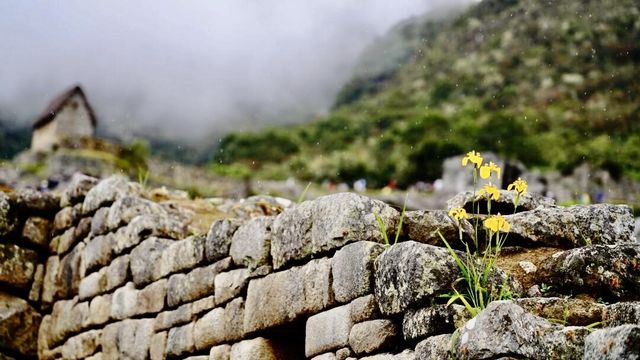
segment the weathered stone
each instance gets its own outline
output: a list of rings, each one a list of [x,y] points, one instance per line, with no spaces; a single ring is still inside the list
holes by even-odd
[[[624,359],[635,360],[640,359],[640,325],[623,325],[617,327],[597,330],[588,335],[585,341],[584,360],[605,360]]]
[[[76,241],[80,241],[86,238],[90,234],[91,230],[92,218],[90,217],[85,217],[81,219],[80,219],[78,223],[75,228],[74,236],[76,240]]]
[[[102,235],[108,232],[108,229],[106,225],[106,221],[109,211],[110,207],[102,207],[97,210],[93,216],[92,219],[90,234],[95,235]]]
[[[349,344],[352,350],[357,354],[368,354],[388,348],[398,336],[398,328],[392,321],[384,319],[372,320],[353,325],[349,337]]]
[[[240,295],[246,288],[249,281],[250,273],[248,269],[236,269],[230,271],[217,274],[214,281],[215,287],[215,299],[216,303],[221,304],[231,299]]]
[[[560,322],[565,325],[582,326],[586,326],[603,320],[603,316],[606,308],[605,305],[594,302],[579,299],[552,297],[539,297],[537,298],[522,298],[513,300],[516,304],[533,314],[549,320]]]
[[[193,329],[194,331],[194,324],[193,322],[183,326],[171,329],[168,334],[165,354],[170,357],[180,356],[186,354],[191,353],[195,350]]]
[[[351,356],[352,354],[350,348],[346,347],[336,351],[335,356],[336,354],[336,360],[344,360]]]
[[[73,173],[70,184],[68,185],[62,193],[60,199],[60,206],[64,207],[73,205],[84,200],[85,196],[93,186],[94,186],[98,183],[98,179],[79,173]]]
[[[208,232],[205,243],[205,256],[208,262],[213,262],[229,256],[229,252],[233,235],[242,222],[234,219],[223,219],[213,222]]]
[[[50,350],[48,344],[48,337],[50,332],[51,324],[51,315],[45,315],[42,319],[39,327],[37,330],[37,353],[39,359],[52,359],[53,355]],[[31,340],[30,343],[34,343]]]
[[[100,345],[101,330],[91,330],[69,338],[62,346],[61,352],[63,358],[72,360],[79,359],[83,359],[95,353]]]
[[[28,299],[33,302],[39,302],[42,291],[44,278],[44,271],[45,269],[43,264],[38,264],[35,271],[34,278],[29,294]]]
[[[103,356],[107,359],[141,359],[143,360],[148,358],[151,341],[153,334],[153,319],[141,319],[137,320],[127,320],[107,325],[103,330],[101,340],[102,350]]]
[[[232,345],[230,355],[230,360],[278,360],[283,358],[281,355],[280,351],[273,341],[260,337],[254,339],[241,341]]]
[[[64,208],[57,213],[56,214],[53,221],[53,230],[54,234],[58,234],[74,225],[79,219],[81,215],[80,209],[77,205],[73,207],[68,207]]]
[[[584,293],[594,297],[601,296],[606,299],[640,299],[640,243],[633,244],[605,245],[595,245],[569,250],[555,254],[542,263],[538,272],[540,281],[552,285],[556,291],[562,293],[577,294]]]
[[[209,358],[209,356],[207,355],[199,355],[195,356],[190,356],[183,359],[185,360],[208,360]]]
[[[375,286],[375,296],[383,314],[398,314],[416,305],[420,305],[441,294],[449,292],[452,283],[461,275],[454,260],[446,249],[410,241],[394,245],[386,250],[376,259]]]
[[[83,269],[81,268],[81,264],[83,253],[85,247],[84,243],[79,243],[75,248],[61,259],[56,278],[56,286],[57,288],[56,297],[62,299],[66,299],[78,294],[80,281],[83,276]]]
[[[133,249],[130,255],[130,267],[133,280],[136,285],[140,286],[161,278],[166,275],[162,268],[161,260],[163,253],[176,241],[162,238],[151,237],[144,241],[139,245]]]
[[[191,303],[183,304],[174,310],[161,312],[156,316],[155,327],[156,331],[164,330],[193,321],[197,317],[203,313],[209,311],[216,306],[214,296],[210,296]]]
[[[167,296],[167,279],[162,279],[153,283],[138,291],[137,298],[136,314],[138,315],[152,313],[156,313],[160,311],[164,308],[165,300]]]
[[[442,334],[440,335],[432,336],[418,343],[415,349],[415,360],[435,360],[448,359],[452,358],[450,353],[451,347],[450,343],[452,336],[451,334]]]
[[[125,196],[138,194],[140,191],[140,185],[129,182],[125,177],[116,175],[102,180],[86,193],[82,208],[83,214],[90,214],[102,206],[108,205],[116,200]]]
[[[127,237],[134,239],[129,241],[131,243],[138,243],[150,236],[162,237],[172,239],[184,239],[189,234],[189,229],[185,221],[174,214],[165,216],[156,214],[143,214],[132,219],[125,228]]]
[[[530,244],[538,246],[542,245],[565,248],[575,248],[587,245],[613,244],[633,242],[632,235],[634,227],[634,220],[630,208],[625,205],[597,204],[595,205],[580,205],[563,208],[557,207],[540,209],[506,216],[506,220],[511,224],[510,235],[525,244]]]
[[[324,196],[312,201],[307,201],[295,207],[286,210],[275,218],[272,228],[273,237],[271,251],[274,269],[279,269],[293,261],[302,260],[308,258],[313,254],[321,254],[340,247],[348,243],[364,240],[368,241],[381,242],[383,238],[374,214],[379,214],[388,231],[393,232],[398,218],[398,212],[394,209],[382,202],[352,193],[341,193]]]
[[[459,230],[454,220],[449,217],[446,211],[442,210],[420,210],[418,211],[408,211],[405,213],[404,224],[406,235],[412,240],[422,243],[440,246],[444,245],[438,233],[439,230],[445,239],[457,239],[459,236]]]
[[[472,203],[476,200],[476,206],[480,209],[481,213],[486,213],[486,208],[487,194],[474,197],[473,192],[468,191],[459,193],[447,201],[447,211],[456,208],[464,208],[471,214]],[[528,211],[538,209],[552,209],[556,208],[554,199],[542,196],[536,193],[527,192],[520,197],[517,212]],[[512,214],[514,211],[514,204],[516,196],[515,191],[500,190],[500,195],[499,200],[492,200],[491,205],[492,213]]]
[[[22,189],[20,190],[9,194],[9,199],[16,209],[24,213],[42,213],[49,214],[54,213],[60,209],[59,202],[60,204],[60,198],[56,193],[39,191],[32,189]]]
[[[271,241],[271,228],[273,221],[272,217],[261,216],[249,220],[239,227],[235,232],[231,241],[230,254],[235,264],[253,269],[263,265],[268,265],[269,261]]]
[[[17,218],[14,210],[9,202],[9,198],[4,192],[0,192],[0,237],[6,236],[8,234],[12,233],[18,224]]]
[[[111,319],[111,315],[112,295],[110,294],[95,297],[90,301],[89,308],[89,316],[85,325],[85,327],[90,327],[92,326],[105,324],[107,322]]]
[[[83,265],[86,272],[90,272],[95,270],[100,267],[108,265],[112,258],[112,254],[113,234],[102,235],[96,236],[87,241],[83,256]]]
[[[49,253],[53,255],[57,254],[58,244],[59,244],[60,236],[55,236],[49,241],[49,245],[48,247]]]
[[[89,315],[89,306],[88,302],[78,303],[78,298],[76,297],[71,300],[58,301],[54,304],[51,319],[51,326],[48,343],[50,348],[60,344],[60,342],[68,336],[68,335],[78,333],[88,321]]]
[[[589,332],[586,328],[568,327],[553,324],[544,319],[529,313],[511,301],[494,301],[475,317],[469,321],[460,331],[455,345],[457,357],[461,359],[480,359],[495,358],[506,355],[519,358],[542,359],[554,358],[571,359],[581,359],[584,345],[584,339]]]
[[[129,272],[130,255],[124,255],[114,259],[109,265],[106,269],[106,291],[109,291],[120,286],[124,284],[128,278]]]
[[[368,295],[361,297],[354,300],[350,303],[350,315],[352,323],[356,323],[379,318],[380,314],[378,306],[374,296],[372,295]]]
[[[56,253],[60,255],[64,255],[75,245],[76,239],[74,235],[76,228],[72,226],[63,232],[60,236],[58,243],[58,247]]]
[[[258,330],[265,329],[292,321],[303,315],[314,314],[333,304],[334,300],[331,288],[331,273],[330,259],[324,259],[313,260],[301,267],[296,267],[286,271],[271,274],[263,278],[250,280],[245,308],[244,330],[248,333]]]
[[[213,309],[216,305],[215,296],[209,296],[198,300],[191,303],[191,309],[193,316],[197,317],[198,316]]]
[[[231,350],[231,346],[226,344],[225,345],[221,345],[212,347],[209,354],[209,360],[229,360],[230,358]]]
[[[195,322],[194,331],[195,346],[197,350],[202,350],[221,343],[236,341],[242,339],[243,333],[244,302],[242,298],[237,298],[226,305],[226,308],[218,308],[214,309]]]
[[[124,287],[117,289],[113,295],[111,309],[111,317],[115,319],[124,319],[143,314],[152,313],[157,313],[163,309],[165,300],[167,283],[167,279],[162,279],[151,284],[140,290],[136,289],[131,281]]]
[[[435,305],[431,307],[416,309],[411,309],[406,312],[403,319],[402,330],[405,341],[410,341],[425,338],[431,336],[455,332],[453,331],[462,326],[470,319],[470,315],[464,306],[453,304],[451,305]]]
[[[173,242],[170,247],[164,251],[160,260],[162,272],[165,274],[169,274],[192,269],[202,263],[204,259],[204,244],[205,238],[202,236],[191,236],[183,240]]]
[[[333,290],[337,301],[342,302],[347,302],[359,297],[373,292],[374,276],[374,262],[378,255],[384,251],[384,246],[374,242],[362,241],[346,245],[335,254],[332,261]]]
[[[640,325],[640,302],[620,302],[606,306],[603,316],[604,323],[609,327],[614,327],[626,324]]]
[[[186,274],[176,274],[171,276],[168,283],[167,304],[170,308],[183,303],[199,299],[210,295],[214,295],[214,279],[219,272],[226,270],[231,266],[230,257],[211,265],[194,269]]]
[[[105,225],[108,230],[113,230],[127,224],[137,216],[144,214],[146,215],[151,214],[162,216],[167,216],[168,214],[165,208],[163,208],[160,204],[135,196],[125,196],[116,200],[109,209]]]
[[[33,216],[26,219],[24,226],[22,230],[22,236],[30,243],[43,248],[47,247],[51,238],[52,224],[50,220],[42,217],[37,217]]]
[[[349,334],[353,324],[351,320],[350,305],[343,305],[315,315],[310,317],[306,322],[305,355],[308,358],[326,352],[341,348],[349,344]]]
[[[32,250],[21,248],[13,244],[0,243],[0,284],[3,284],[19,288],[27,288],[33,279],[37,264],[37,253]]]
[[[79,286],[79,290],[78,295],[80,300],[90,299],[99,294],[103,293],[106,289],[107,280],[106,273],[106,267],[99,270],[101,271],[94,272],[88,275],[81,280]]]
[[[152,337],[150,347],[150,352],[149,354],[150,360],[165,360],[166,356],[165,352],[167,337],[167,332],[163,331],[155,334]]]
[[[9,349],[14,352],[28,356],[36,356],[38,349],[37,345],[38,335],[38,331],[41,320],[41,315],[24,300],[6,294],[0,293],[0,348],[5,349]]]
[[[45,307],[49,305],[53,302],[56,291],[57,293],[56,283],[56,279],[59,269],[59,256],[52,256],[47,259],[45,270],[45,275],[43,283],[43,288],[41,298],[42,302]]]

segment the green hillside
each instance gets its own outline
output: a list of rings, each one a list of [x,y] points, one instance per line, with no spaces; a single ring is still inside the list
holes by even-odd
[[[404,186],[419,180],[431,180],[440,176],[442,158],[471,149],[496,151],[506,157],[517,158],[532,167],[569,171],[585,161],[610,171],[615,176],[628,175],[640,179],[640,3],[634,0],[560,1],[545,2],[529,1],[485,0],[454,19],[439,22],[418,20],[404,25],[404,36],[421,41],[405,41],[414,46],[397,69],[358,76],[345,86],[336,100],[337,107],[326,117],[308,124],[253,133],[233,133],[224,138],[216,156],[215,169],[222,171],[249,167],[258,176],[278,178],[292,174],[302,179],[348,181],[363,177],[378,186],[395,179]]]

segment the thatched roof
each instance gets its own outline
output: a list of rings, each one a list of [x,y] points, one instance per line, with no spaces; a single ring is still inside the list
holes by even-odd
[[[43,127],[52,121],[60,110],[62,109],[73,96],[77,94],[82,97],[90,116],[90,121],[95,128],[97,124],[97,122],[95,114],[82,89],[79,85],[75,85],[55,98],[47,107],[43,113],[39,116],[33,126],[33,130]]]

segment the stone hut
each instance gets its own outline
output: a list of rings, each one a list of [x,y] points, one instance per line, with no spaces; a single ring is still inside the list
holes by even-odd
[[[31,146],[31,150],[35,152],[44,152],[54,150],[65,138],[90,137],[94,136],[97,123],[95,114],[82,89],[78,84],[55,98],[38,118],[33,126],[33,130]]]

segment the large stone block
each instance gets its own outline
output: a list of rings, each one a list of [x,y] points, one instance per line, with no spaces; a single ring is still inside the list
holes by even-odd
[[[231,262],[229,257],[208,266],[197,268],[185,274],[176,274],[171,276],[168,283],[167,304],[170,308],[183,303],[199,299],[210,295],[214,295],[215,283],[215,277],[219,272],[229,269]]]
[[[130,267],[133,280],[136,285],[140,286],[161,278],[166,275],[162,267],[161,259],[164,251],[170,247],[176,241],[168,239],[152,237],[147,239],[133,249],[130,255]]]
[[[45,276],[43,282],[43,288],[42,292],[41,299],[43,306],[47,307],[53,302],[55,295],[57,291],[56,284],[56,279],[59,269],[59,256],[52,256],[47,259],[45,270]]]
[[[148,359],[151,340],[154,333],[153,328],[154,319],[140,319],[138,320],[127,320],[107,325],[103,330],[101,340],[102,352],[105,359],[138,359],[143,360]]]
[[[209,360],[230,360],[231,346],[227,344],[224,345],[221,345],[212,347],[209,354]]]
[[[59,345],[65,338],[71,334],[75,334],[81,331],[84,325],[88,323],[89,313],[89,303],[87,302],[78,303],[78,298],[76,297],[71,300],[66,300],[58,301],[54,304],[51,316],[51,324],[50,331],[48,335],[48,344],[50,348]]]
[[[254,339],[241,341],[232,345],[230,356],[230,360],[277,360],[282,359],[280,351],[273,341],[260,337]]]
[[[109,291],[120,286],[124,284],[129,277],[129,273],[130,255],[124,255],[114,259],[109,265],[106,269],[106,291]]]
[[[533,314],[546,319],[555,319],[562,320],[566,325],[579,326],[584,326],[603,321],[603,317],[607,307],[605,305],[591,301],[584,300],[565,297],[533,297],[531,298],[522,298],[512,300],[527,311]]]
[[[34,275],[34,279],[32,283],[30,291],[29,290],[28,301],[40,303],[40,297],[42,292],[44,277],[44,271],[45,269],[44,264],[38,264]]]
[[[430,337],[418,343],[415,349],[415,360],[439,360],[452,358],[450,353],[451,347],[451,343],[452,334],[443,334]]]
[[[230,254],[235,264],[253,269],[263,265],[269,265],[269,261],[271,241],[271,228],[273,221],[272,217],[261,216],[249,220],[240,226],[235,232],[232,238],[230,249]]]
[[[194,331],[194,336],[195,346],[197,350],[202,350],[223,343],[228,343],[242,339],[244,334],[243,327],[244,303],[243,298],[238,298],[228,303],[225,308],[218,308],[214,309],[195,322]]]
[[[58,234],[67,229],[71,227],[78,222],[82,214],[81,211],[80,206],[74,206],[72,207],[67,207],[60,210],[55,216],[53,222],[53,227],[52,229],[54,234]]]
[[[113,235],[111,233],[104,235],[100,235],[93,237],[87,241],[83,256],[83,266],[86,272],[94,271],[100,267],[108,265],[112,259]]]
[[[102,206],[109,205],[118,199],[128,195],[137,195],[140,191],[140,186],[137,184],[129,182],[125,177],[116,175],[102,180],[87,192],[82,207],[83,214],[90,214]]]
[[[207,235],[205,245],[205,257],[208,262],[213,262],[229,256],[229,252],[233,235],[242,222],[240,220],[232,219],[221,219],[223,220],[218,220],[212,223]]]
[[[374,242],[364,241],[353,243],[345,246],[336,253],[332,260],[333,291],[338,302],[348,302],[360,296],[366,295],[373,292],[374,277],[374,262],[378,255],[384,251],[384,246]]]
[[[222,304],[239,295],[245,290],[248,284],[250,276],[250,270],[242,268],[243,269],[237,269],[217,274],[214,280],[215,290],[215,300],[217,304]]]
[[[186,354],[194,352],[195,348],[194,341],[194,324],[193,322],[183,326],[171,329],[168,334],[166,346],[166,351],[167,356],[172,357],[182,356]]]
[[[303,266],[293,268],[289,270],[268,275],[263,278],[251,280],[248,288],[245,309],[244,328],[247,333],[269,328],[292,321],[304,315],[314,314],[330,306],[335,302],[331,288],[331,259],[324,258],[311,261]]]
[[[151,284],[139,290],[135,288],[132,282],[127,283],[125,287],[120,288],[115,291],[113,295],[111,309],[111,317],[115,319],[124,319],[139,315],[150,313],[156,313],[162,310],[164,306],[166,293],[167,279],[162,279]]]
[[[52,235],[52,223],[49,219],[41,217],[33,216],[26,219],[24,226],[22,230],[22,236],[29,242],[41,248],[47,248]]]
[[[583,360],[603,360],[626,359],[640,359],[640,325],[623,325],[617,327],[597,330],[588,335],[585,341],[584,355]]]
[[[89,306],[89,316],[85,327],[91,327],[104,324],[111,320],[111,316],[112,294],[104,294],[106,295],[97,296],[91,299]]]
[[[97,295],[102,293],[106,291],[107,282],[106,269],[108,268],[103,268],[99,270],[101,271],[94,272],[81,279],[79,286],[79,290],[78,294],[80,301],[92,298]]]
[[[37,254],[34,250],[25,249],[13,244],[0,243],[0,284],[3,284],[18,288],[27,288],[31,283],[33,279],[37,264]]]
[[[445,239],[457,239],[459,235],[458,227],[454,220],[448,216],[447,212],[443,210],[421,210],[417,211],[410,211],[406,212],[404,220],[404,227],[409,239],[422,243],[442,246],[443,242],[438,234],[438,230],[443,235]]]
[[[353,300],[350,304],[350,315],[352,323],[356,323],[379,318],[380,314],[379,308],[374,296],[372,295],[367,295]]]
[[[24,300],[18,298],[7,294],[0,293],[0,348],[9,349],[15,353],[33,357],[37,354],[37,349],[38,331],[41,320],[41,315]]]
[[[192,269],[202,263],[204,259],[204,247],[205,237],[203,236],[195,235],[179,241],[176,241],[168,248],[164,251],[160,260],[163,274],[169,274]]]
[[[77,294],[78,294],[80,282],[84,274],[84,270],[81,265],[85,244],[80,242],[75,248],[61,259],[56,278],[56,289],[57,287],[56,297],[62,299],[70,298]]]
[[[349,344],[352,350],[357,354],[368,354],[386,349],[391,346],[398,336],[399,332],[398,328],[391,320],[383,319],[372,320],[356,324],[351,329],[349,337]]]
[[[538,270],[539,280],[553,286],[555,290],[561,293],[574,294],[585,293],[593,297],[601,296],[606,299],[640,299],[640,244],[636,243],[608,245],[592,245],[557,253],[543,261]]]
[[[566,207],[554,207],[538,209],[506,216],[507,221],[511,224],[510,236],[518,238],[524,243],[539,246],[546,246],[566,248],[575,248],[587,245],[610,244],[633,242],[634,219],[630,208],[626,205],[596,204],[587,206],[581,205]]]
[[[410,308],[427,303],[436,296],[450,291],[452,283],[459,277],[460,273],[454,260],[446,249],[416,242],[408,241],[390,247],[376,259],[375,286],[375,296],[383,314],[397,314]]]
[[[63,359],[75,360],[84,359],[93,354],[97,351],[100,345],[101,330],[91,330],[69,338],[62,346],[61,351]]]
[[[399,215],[396,210],[382,202],[352,193],[341,193],[321,197],[315,200],[305,202],[285,211],[276,217],[272,227],[273,238],[271,248],[274,269],[279,269],[292,262],[309,258],[313,254],[321,254],[343,246],[348,243],[364,240],[377,242],[381,242],[383,238],[374,214],[378,212],[389,232],[393,232]]]
[[[621,302],[613,304],[607,306],[603,314],[603,321],[606,322],[607,326],[614,327],[626,324],[633,324],[640,325],[640,302],[635,301],[633,302]]]
[[[159,204],[152,201],[141,198],[137,196],[125,196],[116,200],[109,209],[106,220],[105,225],[108,230],[113,230],[127,224],[137,216],[145,214],[153,214],[161,216],[167,216],[168,214],[165,208]]]
[[[56,252],[57,254],[62,255],[66,254],[75,244],[76,242],[75,234],[76,228],[72,226],[63,232],[59,237],[58,242],[58,246]]]
[[[60,204],[60,198],[56,193],[47,191],[40,191],[32,189],[21,189],[21,190],[9,193],[9,200],[17,210],[23,213],[29,213],[50,214],[54,213],[60,209],[59,202]]]
[[[87,176],[83,174],[79,173],[73,173],[70,184],[65,188],[60,197],[60,206],[62,207],[71,206],[83,201],[86,195],[92,187],[98,183],[98,179],[93,177]]]
[[[460,359],[497,358],[509,353],[510,357],[536,359],[582,359],[585,337],[589,334],[589,330],[583,327],[565,327],[551,323],[544,319],[531,314],[511,301],[493,301],[474,318],[469,321],[460,330],[455,345],[455,352]]]
[[[343,305],[320,313],[310,317],[306,322],[305,339],[305,356],[308,358],[322,353],[339,349],[349,344],[349,334],[353,324],[351,320],[349,305]]]
[[[106,220],[109,212],[110,207],[104,207],[97,209],[93,215],[92,220],[90,234],[94,236],[102,235],[108,232],[106,224]]]
[[[164,332],[159,332],[154,334],[151,341],[150,350],[150,355],[149,353],[150,360],[165,360],[166,356],[165,352],[167,337],[167,331],[162,331]]]
[[[0,192],[0,237],[6,236],[8,234],[12,233],[18,225],[18,223],[15,209],[12,208],[9,198],[4,192]]]

